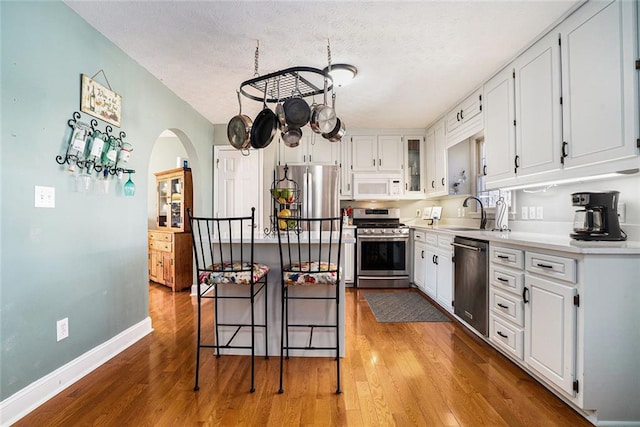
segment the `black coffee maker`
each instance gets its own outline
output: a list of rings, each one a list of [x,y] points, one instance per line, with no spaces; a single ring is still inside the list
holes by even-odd
[[[626,235],[620,228],[617,209],[619,195],[619,191],[608,191],[606,192],[581,192],[572,194],[572,206],[583,207],[575,212],[573,231],[569,236],[577,240],[604,241],[619,241],[626,240]]]

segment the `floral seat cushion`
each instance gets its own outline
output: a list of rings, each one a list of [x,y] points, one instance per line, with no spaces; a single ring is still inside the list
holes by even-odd
[[[316,284],[337,285],[337,271],[338,269],[334,263],[319,262],[312,262],[306,261],[304,262],[296,262],[284,267],[283,276],[285,285],[312,285]]]
[[[248,261],[243,263],[235,261],[214,264],[213,266],[208,267],[208,271],[201,272],[199,276],[199,282],[202,284],[233,284],[250,285],[252,275],[254,283],[264,277],[269,271],[269,267],[263,264],[253,263],[253,269]]]

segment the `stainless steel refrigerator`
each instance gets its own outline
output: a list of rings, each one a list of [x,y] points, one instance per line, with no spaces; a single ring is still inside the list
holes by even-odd
[[[340,213],[339,196],[339,167],[336,165],[288,165],[286,166],[278,166],[276,170],[276,179],[279,183],[278,187],[288,187],[290,182],[285,180],[285,168],[287,168],[286,173],[286,179],[295,182],[299,190],[298,199],[295,208],[298,212],[291,212],[302,217],[313,218],[338,217]]]

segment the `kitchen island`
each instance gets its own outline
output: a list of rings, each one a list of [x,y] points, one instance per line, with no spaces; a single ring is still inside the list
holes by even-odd
[[[269,265],[267,288],[267,313],[263,312],[265,293],[261,292],[255,300],[255,324],[266,322],[268,331],[268,355],[273,356],[280,355],[281,319],[281,276],[279,248],[277,235],[267,236],[262,235],[254,237],[254,262]],[[336,309],[339,310],[339,335],[341,352],[340,356],[344,357],[345,339],[344,292],[345,286],[343,277],[340,284],[339,295],[339,304],[336,308],[334,301],[312,300],[296,300],[289,308],[290,323],[303,324],[314,324],[335,323]],[[250,323],[250,311],[247,301],[222,299],[219,302],[219,323]],[[296,286],[289,292],[294,292],[298,295],[313,296],[328,296],[336,291],[332,286],[314,285],[312,286]],[[318,347],[335,345],[334,332],[329,328],[315,328],[313,332],[313,345]],[[292,344],[304,346],[309,342],[309,328],[296,329],[290,328],[289,337]],[[334,357],[335,353],[330,350],[290,350],[290,356]],[[219,285],[218,293],[225,296],[246,294],[247,289],[239,285]],[[255,328],[256,355],[265,355],[264,328]],[[234,339],[234,343],[242,345],[250,343],[250,328],[242,328]],[[239,251],[241,246],[244,251],[250,251],[250,239],[232,239],[233,251]],[[341,269],[344,277],[344,244],[355,244],[355,238],[349,235],[343,235],[341,254]],[[226,342],[236,332],[234,327],[220,327],[220,342]],[[251,354],[249,349],[221,349],[221,354]],[[212,325],[203,324],[203,335],[212,337]],[[306,244],[317,245],[320,240],[312,238],[308,243],[301,239]],[[332,244],[332,250],[337,250],[337,244]],[[328,242],[323,236],[322,242]]]

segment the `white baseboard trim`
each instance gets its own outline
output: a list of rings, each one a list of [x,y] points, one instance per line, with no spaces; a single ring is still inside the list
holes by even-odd
[[[0,403],[0,427],[8,426],[22,418],[42,404],[135,343],[153,331],[150,316],[102,344],[94,348],[17,392]]]

